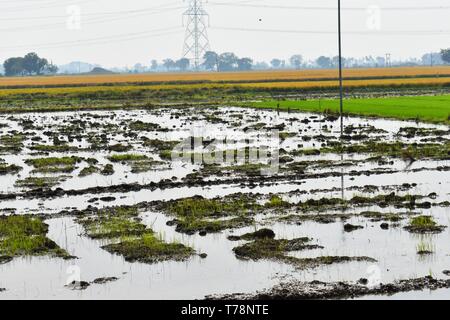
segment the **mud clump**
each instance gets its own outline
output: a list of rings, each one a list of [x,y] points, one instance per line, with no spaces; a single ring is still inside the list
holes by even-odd
[[[103,197],[99,199],[100,201],[107,202],[112,202],[116,200],[116,198],[111,196],[107,197]]]
[[[90,283],[85,281],[74,281],[67,285],[66,286],[66,287],[72,290],[76,290],[80,291],[85,290],[90,286]]]
[[[13,258],[9,256],[0,256],[0,265],[8,263],[13,260]]]
[[[220,232],[224,230],[245,227],[250,225],[255,222],[253,219],[244,217],[238,217],[225,220],[218,220],[200,219],[188,218],[176,219],[168,222],[167,225],[175,225],[176,227],[175,231],[181,233],[192,235],[198,232],[200,236],[205,236],[209,233],[216,233]]]
[[[96,284],[104,284],[116,281],[119,279],[116,277],[104,277],[102,278],[98,278],[96,279],[91,283]]]
[[[345,224],[344,227],[344,231],[347,232],[352,232],[357,230],[365,228],[362,226],[349,224]]]
[[[241,258],[245,258],[254,260],[265,259],[283,259],[286,253],[290,251],[296,251],[310,249],[322,248],[323,247],[307,244],[312,240],[304,236],[304,238],[300,238],[291,240],[276,240],[268,238],[264,239],[258,239],[253,242],[245,244],[241,246],[234,248],[233,251],[237,257]]]
[[[15,165],[9,165],[5,164],[0,161],[0,175],[16,174],[22,170],[22,167]]]
[[[269,229],[261,229],[257,231],[252,233],[248,233],[241,236],[230,236],[227,238],[231,241],[248,240],[248,241],[252,240],[263,239],[273,239],[275,238],[275,234],[273,230]]]
[[[101,171],[100,173],[105,176],[109,176],[114,174],[115,173],[114,168],[112,164],[107,164]]]
[[[327,283],[319,281],[305,282],[296,281],[284,283],[277,285],[271,289],[251,294],[237,294],[225,295],[207,296],[206,299],[215,300],[300,300],[341,299],[352,298],[370,295],[391,295],[402,292],[429,290],[434,290],[446,288],[450,288],[450,280],[439,280],[428,276],[423,278],[404,280],[388,284],[384,284],[374,287],[368,287],[364,284],[360,282],[356,284],[343,282],[331,283]]]
[[[324,247],[314,244],[310,244],[312,239],[305,237],[291,240],[279,239],[281,240],[267,239],[258,239],[254,241],[234,248],[233,251],[237,258],[257,261],[258,260],[272,260],[293,265],[295,267],[300,269],[313,268],[322,265],[327,265],[335,263],[340,263],[354,261],[359,261],[376,262],[376,260],[368,257],[356,257],[324,256],[313,258],[298,258],[288,255],[288,253],[296,251],[319,249],[323,249]]]
[[[380,226],[380,228],[384,230],[388,230],[390,226],[389,225],[388,223],[382,223]]]
[[[83,281],[74,281],[64,286],[67,288],[73,290],[81,291],[85,290],[94,284],[97,285],[101,285],[105,284],[119,280],[119,278],[115,277],[101,277],[103,278],[98,278],[91,282]]]

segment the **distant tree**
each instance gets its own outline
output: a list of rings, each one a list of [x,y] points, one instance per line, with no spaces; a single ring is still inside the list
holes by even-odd
[[[153,60],[151,61],[151,65],[150,67],[152,71],[156,71],[158,67],[158,63],[157,60]]]
[[[204,66],[206,70],[211,70],[211,71],[219,69],[218,68],[219,56],[216,52],[212,51],[208,51],[204,54],[203,59],[204,59],[203,66]]]
[[[332,60],[329,57],[321,56],[316,60],[317,65],[321,68],[330,68],[332,64]]]
[[[189,68],[190,64],[190,60],[186,58],[182,58],[175,62],[176,69],[177,68],[181,71],[185,71]]]
[[[261,62],[257,62],[253,63],[252,69],[257,70],[265,70],[270,69],[270,65],[267,62],[263,61],[259,61]]]
[[[167,60],[166,58],[163,62],[164,67],[169,71],[175,68],[176,63],[175,62],[175,61],[169,58]]]
[[[378,56],[377,58],[376,56],[376,66],[379,67],[384,67],[386,65],[386,61],[385,57]]]
[[[7,76],[12,76],[23,75],[24,71],[23,62],[24,58],[20,57],[16,57],[14,58],[10,58],[5,61],[3,65],[4,67],[6,77]]]
[[[238,62],[238,58],[234,53],[228,52],[229,53],[224,53],[219,56],[218,63],[218,70],[221,71],[231,71],[236,69],[237,67]]]
[[[136,63],[133,68],[135,73],[140,73],[145,72],[146,68],[145,66],[140,63]]]
[[[237,62],[238,70],[243,71],[248,71],[252,69],[253,61],[252,59],[248,58],[240,58],[242,59],[238,59]]]
[[[433,52],[435,53],[430,53],[424,54],[421,58],[421,64],[424,65],[430,66],[431,65],[441,65],[445,62],[443,60],[440,52]]]
[[[275,59],[277,58],[273,59],[272,59],[270,63],[271,63],[272,68],[276,69],[280,68],[280,67],[282,63],[283,62],[279,59]]]
[[[339,56],[335,56],[334,58],[333,56],[331,63],[331,67],[333,67],[337,68],[339,65]],[[342,60],[342,66],[345,67],[347,63],[347,59],[343,57],[341,58]]]
[[[48,64],[48,63],[47,59],[40,58],[36,53],[28,53],[24,58],[23,63],[23,67],[25,72],[30,75],[34,74],[41,75]]]
[[[301,66],[303,61],[303,57],[300,55],[294,55],[290,58],[290,62],[291,66],[295,68],[296,69],[300,69]]]
[[[29,53],[23,57],[19,57],[7,59],[4,63],[5,74],[10,76],[25,75],[40,75],[45,73],[49,74],[57,72],[58,68],[53,64],[49,63],[47,59],[41,58],[35,53]]]
[[[446,63],[450,63],[450,48],[446,49],[442,49],[441,52],[441,56],[442,60]]]
[[[55,65],[51,63],[47,65],[46,66],[43,71],[44,74],[56,74],[58,71],[58,67]]]

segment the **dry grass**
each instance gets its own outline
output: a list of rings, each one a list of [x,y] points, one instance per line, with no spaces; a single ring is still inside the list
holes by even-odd
[[[300,80],[315,79],[325,79],[334,78],[338,76],[337,70],[334,69],[330,70],[303,70],[265,71],[216,73],[212,72],[208,73],[166,73],[144,74],[122,74],[100,75],[60,76],[32,77],[0,77],[0,87],[27,86],[54,86],[61,85],[112,84],[164,82],[168,82],[211,81],[216,82],[249,81]],[[386,68],[350,69],[344,70],[344,76],[348,78],[375,77],[389,77],[436,76],[450,75],[450,66],[439,67],[420,67]]]
[[[440,78],[417,78],[395,79],[381,79],[359,80],[345,80],[343,84],[347,87],[355,87],[386,86],[393,85],[391,86],[410,85],[431,85],[429,86],[446,84],[450,83],[450,77],[444,77]],[[324,88],[337,87],[339,84],[337,80],[335,81],[322,81],[288,82],[275,82],[253,83],[247,83],[239,84],[239,86],[249,87],[264,88]]]
[[[239,87],[264,89],[279,88],[277,89],[290,88],[306,89],[311,88],[331,88],[338,87],[338,81],[299,81],[297,82],[255,82],[231,84],[232,83],[225,83],[177,84],[146,85],[138,86],[129,85],[101,86],[66,87],[6,89],[0,89],[0,97],[6,98],[11,96],[44,94],[48,96],[93,94],[109,93],[113,93],[117,95],[143,91],[162,90],[175,90],[184,89],[188,90],[195,89],[222,89],[235,87]],[[389,79],[359,80],[346,80],[343,84],[347,87],[379,87],[416,85],[421,86],[427,85],[431,86],[440,85],[446,85],[450,84],[450,77],[444,77],[440,78],[423,78]]]

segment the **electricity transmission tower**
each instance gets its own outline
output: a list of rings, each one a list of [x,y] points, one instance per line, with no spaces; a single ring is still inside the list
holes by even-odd
[[[187,11],[183,14],[183,18],[186,17],[187,19],[186,29],[183,52],[183,57],[190,59],[196,71],[199,67],[204,54],[210,49],[208,37],[206,20],[210,17],[203,8],[203,4],[204,0],[188,0],[189,3]]]
[[[392,59],[391,61],[392,56],[389,52],[388,54],[387,52],[385,61],[386,67],[390,67],[388,68],[392,67]]]

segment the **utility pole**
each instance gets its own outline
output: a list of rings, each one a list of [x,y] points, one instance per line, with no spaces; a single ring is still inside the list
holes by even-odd
[[[338,0],[338,35],[339,57],[339,76],[340,98],[340,108],[341,134],[341,138],[343,135],[343,86],[343,82],[342,61],[342,45],[341,24],[341,0]]]
[[[343,145],[344,123],[343,118],[343,100],[344,96],[343,87],[343,83],[342,60],[342,41],[341,18],[341,0],[338,0],[338,36],[339,58],[339,76],[340,98],[340,133],[341,155],[341,162],[343,163],[344,160]],[[342,165],[341,172],[341,194],[343,201],[345,196],[344,181],[344,168]]]
[[[183,53],[183,57],[189,59],[196,70],[198,70],[203,56],[210,48],[207,30],[207,25],[205,20],[210,18],[209,16],[203,8],[203,0],[188,0],[189,3],[187,11],[183,15],[183,17],[187,17],[186,31],[185,35]]]

